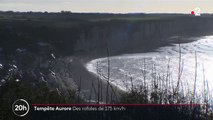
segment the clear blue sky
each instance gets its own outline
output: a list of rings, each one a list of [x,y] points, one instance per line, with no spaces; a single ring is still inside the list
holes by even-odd
[[[0,0],[0,10],[7,11],[7,10],[20,11],[42,11],[57,12],[62,10],[76,12],[98,12],[117,13],[132,13],[136,12],[157,13],[189,13],[197,7],[201,8],[201,13],[213,13],[213,0]]]

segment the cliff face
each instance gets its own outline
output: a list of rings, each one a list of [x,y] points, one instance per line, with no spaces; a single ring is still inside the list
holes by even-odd
[[[144,52],[152,50],[157,47],[169,44],[171,42],[170,37],[175,36],[190,37],[213,34],[213,15],[208,15],[197,17],[186,15],[177,15],[173,14],[169,15],[158,15],[140,14],[134,15],[128,14],[124,15],[116,14],[78,14],[42,13],[3,13],[0,12],[0,51],[2,51],[6,54],[13,54],[17,48],[22,48],[37,54],[52,53],[58,54],[60,56],[70,56],[74,54],[102,56],[106,55],[107,47],[112,55],[127,53]],[[40,43],[49,45],[51,47],[42,46]],[[41,46],[45,49],[41,49]],[[10,44],[15,43],[17,44]]]
[[[193,37],[205,35],[209,35],[213,34],[213,27],[212,18],[207,18],[203,17],[201,18],[189,17],[184,18],[168,19],[150,20],[134,21],[116,20],[97,22],[90,28],[88,30],[81,33],[79,38],[76,43],[75,47],[75,52],[81,52],[89,54],[97,54],[97,55],[101,54],[106,55],[107,46],[109,49],[111,54],[116,54],[136,52],[142,52],[152,50],[157,47],[167,44],[171,43],[169,38],[173,36],[189,37]]]

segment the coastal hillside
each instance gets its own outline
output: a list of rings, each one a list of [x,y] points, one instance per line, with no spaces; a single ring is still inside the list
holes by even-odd
[[[43,54],[45,51],[58,53],[61,55],[94,55],[101,56],[106,54],[106,49],[109,48],[111,55],[126,53],[130,53],[148,51],[160,46],[166,45],[172,42],[184,42],[179,39],[175,39],[178,37],[186,38],[191,37],[197,37],[203,35],[208,35],[213,34],[213,22],[212,24],[213,16],[211,15],[204,15],[200,17],[190,16],[192,15],[172,14],[95,14],[71,13],[67,12],[57,13],[24,13],[4,12],[0,12],[0,37],[1,35],[0,45],[1,51],[4,51],[8,53],[13,52],[18,48],[28,49],[30,51]],[[11,44],[15,42],[17,44]]]

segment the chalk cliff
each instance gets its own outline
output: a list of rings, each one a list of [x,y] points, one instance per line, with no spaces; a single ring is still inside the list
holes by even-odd
[[[129,53],[133,52],[148,51],[153,49],[153,48],[161,46],[173,42],[177,42],[178,39],[171,41],[171,37],[175,36],[188,37],[195,37],[205,35],[209,35],[213,34],[213,27],[212,18],[202,17],[203,18],[189,17],[183,17],[179,18],[162,19],[150,20],[133,21],[123,20],[114,20],[94,22],[92,26],[88,29],[81,32],[79,37],[74,47],[74,52],[81,52],[89,54],[89,53],[94,54],[106,54],[107,46],[112,54]]]

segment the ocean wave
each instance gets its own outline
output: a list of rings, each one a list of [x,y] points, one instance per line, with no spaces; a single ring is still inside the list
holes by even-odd
[[[154,74],[153,70],[161,77],[165,77],[169,72],[170,78],[174,82],[171,84],[176,84],[179,76],[180,66],[182,72],[181,77],[181,84],[190,89],[193,89],[195,76],[195,71],[197,68],[197,92],[202,91],[204,88],[203,84],[205,80],[207,81],[211,92],[213,89],[213,77],[212,73],[213,69],[213,36],[206,36],[196,41],[190,43],[186,43],[180,44],[180,49],[178,43],[171,46],[162,47],[156,50],[157,52],[144,53],[136,54],[130,54],[110,57],[110,72],[108,69],[108,58],[104,58],[96,59],[91,61],[86,64],[86,68],[91,72],[96,75],[101,75],[97,71],[101,70],[101,74],[106,77],[109,72],[110,78],[110,82],[114,85],[118,86],[121,90],[129,91],[132,85],[132,81],[135,85],[143,84],[144,79],[146,79],[147,84],[151,84],[152,79]],[[196,68],[195,55],[195,50],[197,54],[197,66]],[[181,52],[181,60],[180,57],[180,50]],[[143,78],[145,74],[146,78]],[[178,64],[181,63],[181,66]]]

